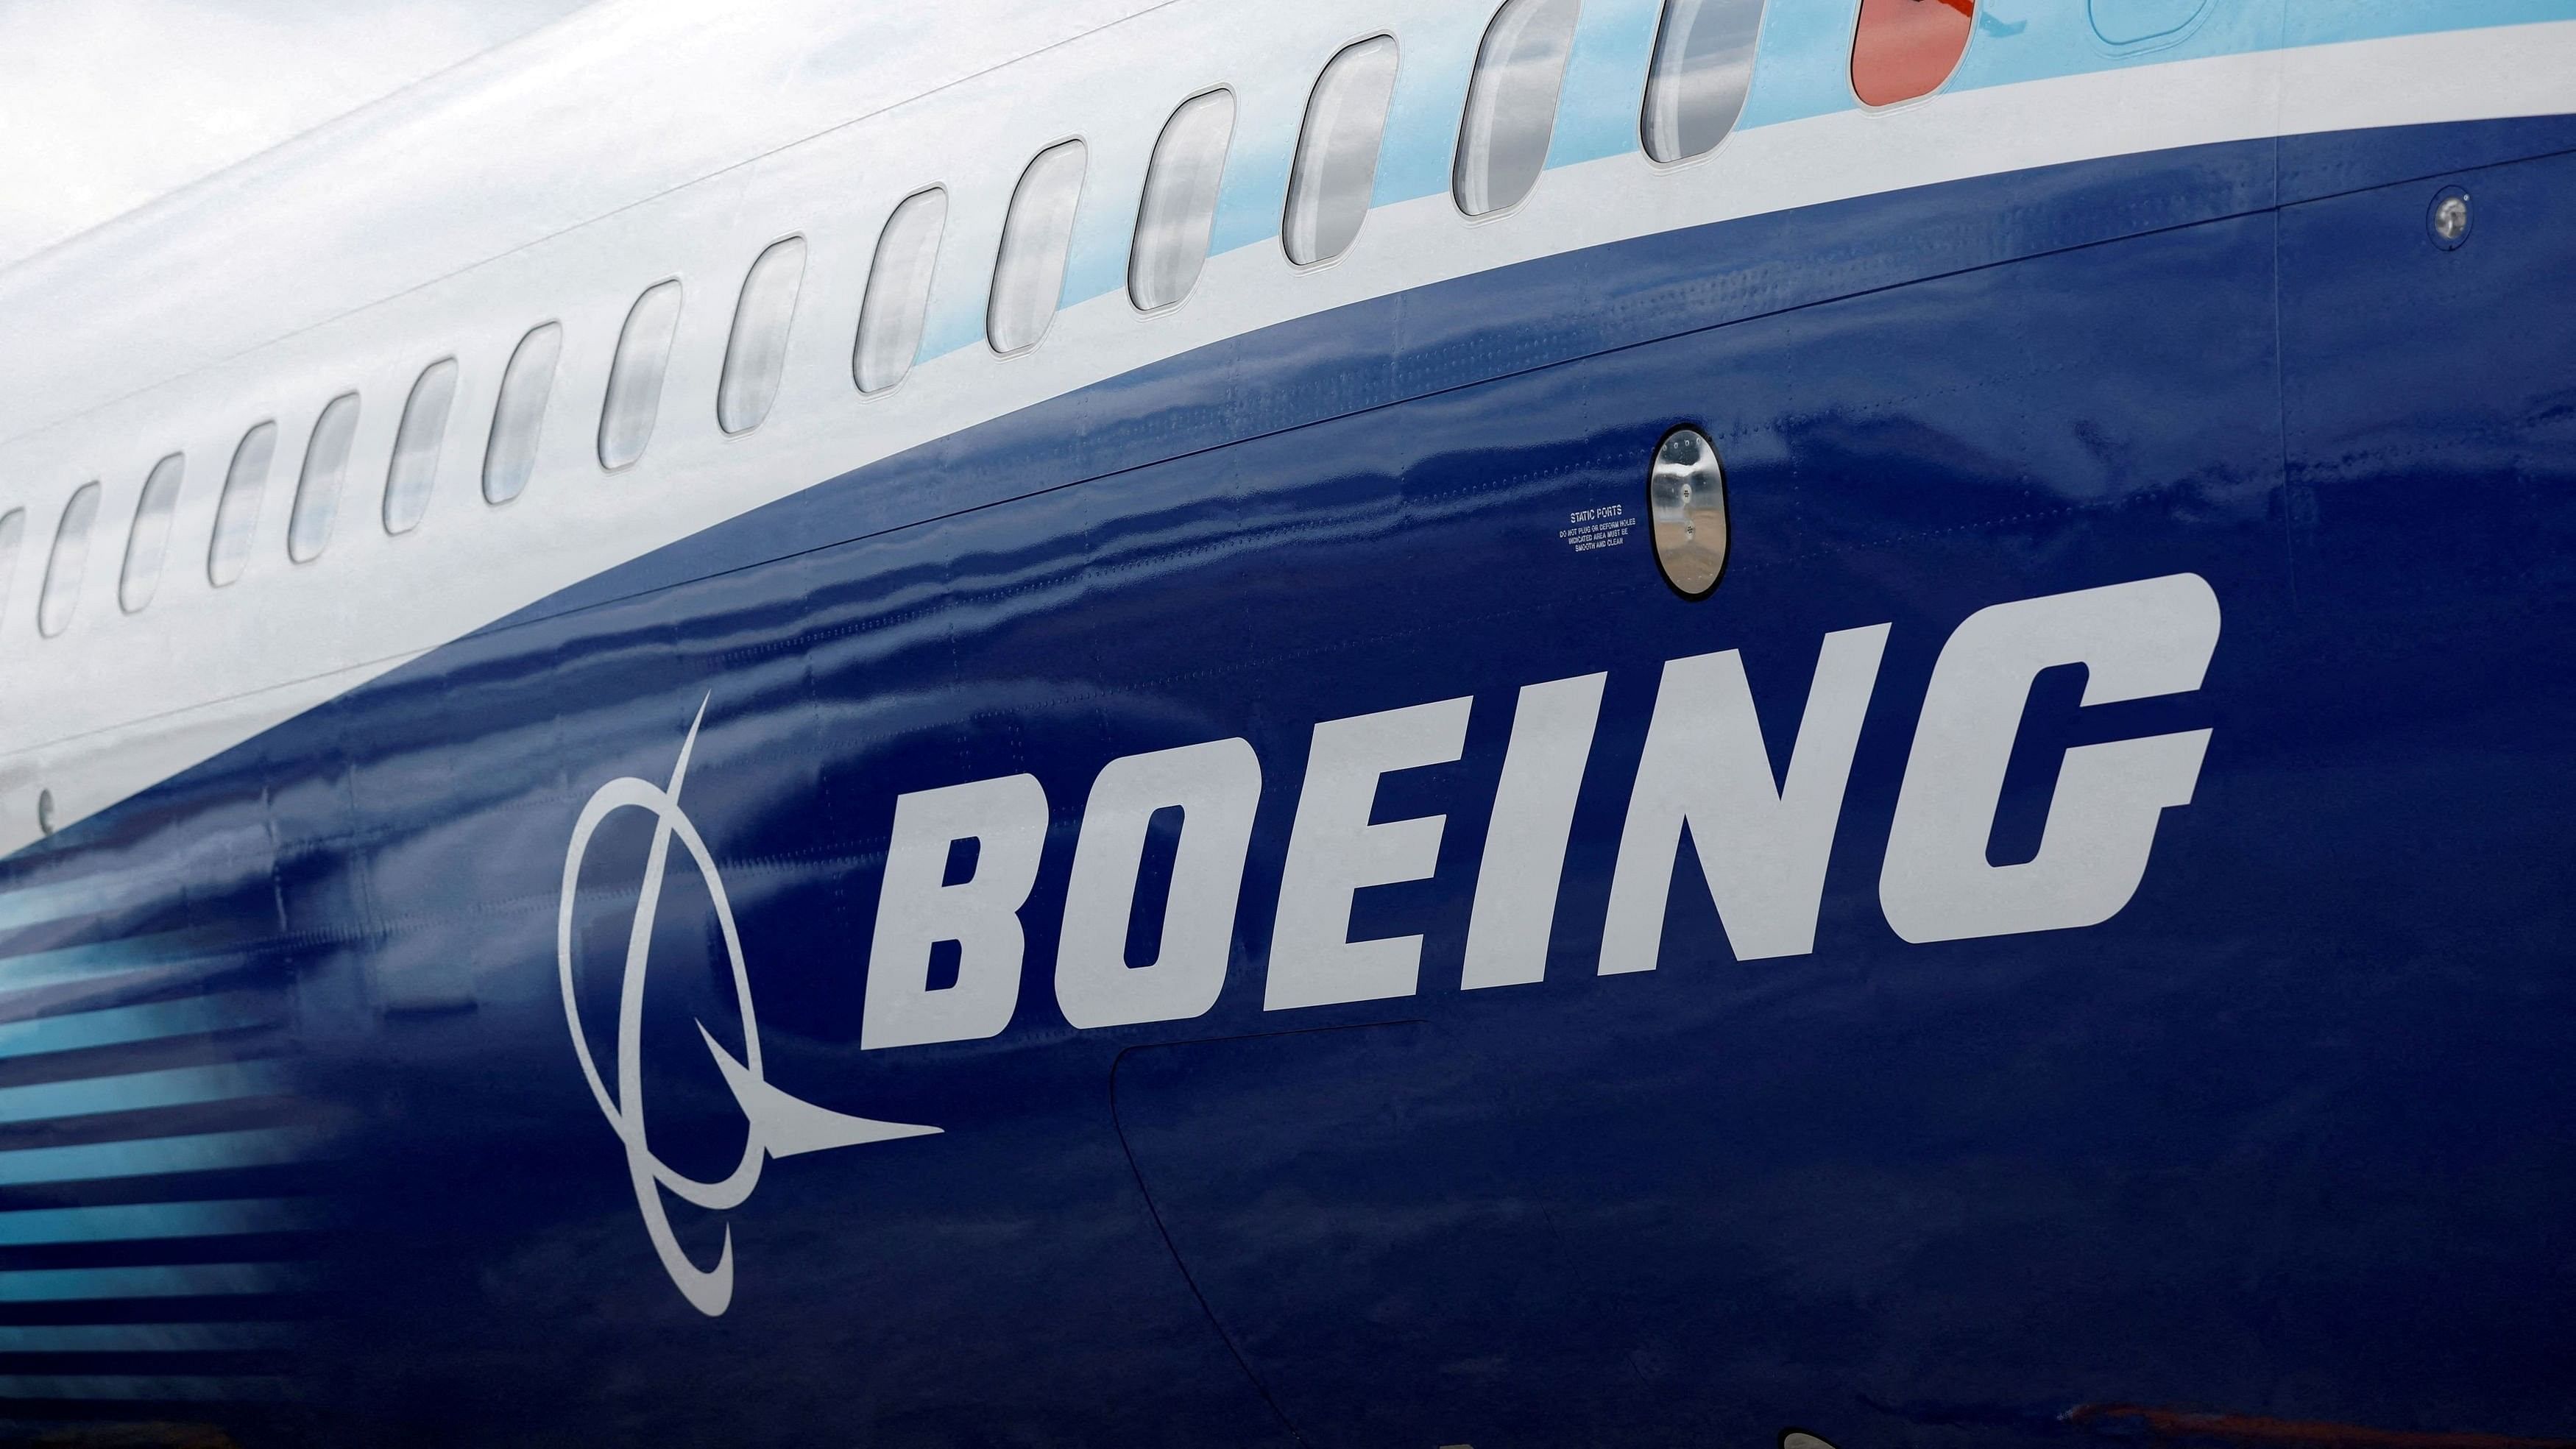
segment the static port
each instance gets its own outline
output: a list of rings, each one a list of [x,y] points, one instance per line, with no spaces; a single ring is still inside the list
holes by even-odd
[[[1657,561],[1670,586],[1691,599],[1705,596],[1716,586],[1725,566],[1730,541],[1724,473],[1715,445],[1700,429],[1685,426],[1669,431],[1656,447],[1649,478],[1649,513]]]

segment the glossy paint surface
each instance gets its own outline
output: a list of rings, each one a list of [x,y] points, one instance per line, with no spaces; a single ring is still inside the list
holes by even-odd
[[[2573,342],[2563,326],[2576,188],[2566,123],[2544,120],[2196,148],[1955,183],[1638,239],[1402,292],[1200,350],[830,480],[597,577],[354,690],[7,861],[0,1072],[1,1176],[25,1232],[0,1248],[1,1394],[43,1418],[109,1394],[278,1443],[1765,1444],[1793,1423],[1849,1445],[2071,1442],[2098,1432],[2079,1406],[2140,1403],[2415,1432],[2568,1436],[2576,1136],[2562,824],[2571,796]],[[575,1068],[553,957],[566,846],[585,801],[615,776],[665,782],[697,719],[681,805],[719,865],[776,1087],[830,1110],[942,1131],[770,1163],[756,1194],[724,1213],[670,1207],[694,1262],[730,1233],[738,1286],[721,1318],[690,1308],[654,1258],[620,1148]],[[2088,929],[1909,946],[1873,891],[1926,679],[1954,628],[1989,605],[2184,572],[2207,580],[2227,624],[2200,690],[2087,709],[2080,667],[2043,674],[2027,703],[1988,858],[2031,858],[2068,748],[2208,727],[2209,760],[2124,910]],[[1740,649],[1772,761],[1786,761],[1825,634],[1889,624],[1808,954],[1741,962],[1685,862],[1652,973],[1594,974],[1621,819],[1665,660]],[[1196,1019],[1078,1031],[1058,1011],[1050,970],[1087,790],[1113,758],[1230,737],[1250,744],[1263,778],[1223,991]],[[989,1039],[862,1050],[867,950],[898,795],[1026,773],[1050,802],[1015,1013]],[[1262,1009],[1283,858],[1317,721],[1471,698],[1459,758],[1383,778],[1374,819],[1446,818],[1433,874],[1355,896],[1351,938],[1422,937],[1418,992],[1372,1003]],[[1462,992],[1468,914],[1520,688],[1606,672],[1541,982]],[[744,1116],[697,1034],[747,1052],[708,881],[682,861],[662,884],[641,1035],[653,1152],[679,1172],[717,1178],[743,1153]],[[1688,422],[1725,457],[1732,548],[1714,595],[1676,598],[1643,537],[1578,551],[1569,519],[1643,501],[1652,448]],[[603,1055],[652,821],[603,825],[574,884],[578,1007]],[[2429,244],[2425,204],[2449,183],[2477,198],[2477,232],[2455,252]],[[1139,902],[1167,904],[1174,847],[1149,831]]]

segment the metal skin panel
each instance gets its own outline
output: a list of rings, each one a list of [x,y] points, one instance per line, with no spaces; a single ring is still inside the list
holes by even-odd
[[[2576,213],[2564,155],[2457,174],[2480,219],[2456,253],[2425,241],[2427,181],[2271,209],[2268,141],[1981,180],[1624,243],[1387,298],[1147,370],[807,489],[398,668],[0,864],[0,972],[45,957],[30,1015],[127,1009],[207,990],[250,1014],[99,1019],[0,1066],[7,1087],[238,1063],[288,1092],[164,1104],[112,1126],[9,1125],[0,1148],[274,1130],[160,1155],[165,1173],[0,1191],[15,1208],[312,1201],[276,1233],[0,1247],[0,1325],[310,1323],[328,1331],[82,1335],[0,1361],[21,1420],[84,1414],[73,1388],[268,1444],[1766,1444],[1792,1423],[1847,1445],[2068,1443],[2138,1428],[2130,1404],[2419,1433],[2567,1436],[2575,1123],[2563,876],[2572,509],[2563,300]],[[2163,811],[2136,895],[2099,926],[1914,945],[1891,931],[1876,885],[1928,680],[1961,621],[1995,605],[2182,573],[2204,579],[2226,621],[2198,690],[2087,707],[2081,666],[2032,682],[1987,857],[2033,857],[2070,748],[2211,729],[2191,802]],[[1787,761],[1826,634],[1887,624],[1808,953],[1740,961],[1685,848],[1653,972],[1596,975],[1613,859],[1666,660],[1739,649],[1774,771]],[[1263,778],[1223,992],[1204,1017],[1077,1032],[1057,1009],[1049,971],[1090,783],[1113,758],[1233,736],[1250,743]],[[862,1049],[870,939],[899,795],[1025,773],[1048,800],[1014,1015],[995,1036]],[[1350,938],[1423,937],[1414,995],[1271,1012],[1261,1005],[1283,859],[1318,721],[1472,697],[1459,758],[1382,778],[1373,819],[1446,818],[1432,875],[1356,893]],[[718,1053],[805,1106],[939,1133],[783,1154],[777,1116],[756,1190],[718,1211],[658,1197],[688,1263],[733,1265],[721,1313],[684,1299],[646,1232],[628,1151],[576,1066],[555,957],[567,849],[587,803],[620,776],[669,789],[715,865],[760,1020],[746,1033],[710,879],[639,810],[602,822],[572,883],[573,1006],[652,1162],[711,1182],[745,1154],[747,1096]],[[1606,672],[1541,982],[1461,991],[1469,909],[1522,686]],[[1703,602],[1674,597],[1642,536],[1578,552],[1569,517],[1642,500],[1649,451],[1678,423],[1705,427],[1726,458],[1732,536],[1726,580]],[[637,1085],[612,1080],[636,889],[657,852],[671,861],[644,954]],[[2494,128],[2389,132],[2393,169]],[[887,492],[942,501],[930,522],[883,527]]]

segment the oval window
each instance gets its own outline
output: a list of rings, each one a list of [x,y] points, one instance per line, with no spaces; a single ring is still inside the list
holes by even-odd
[[[90,535],[100,502],[101,484],[95,480],[80,487],[65,505],[49,557],[39,602],[38,621],[40,631],[46,638],[61,635],[74,616],[85,571]]]
[[[1666,0],[1650,71],[1641,126],[1645,149],[1655,161],[1670,163],[1705,154],[1728,135],[1741,113],[1749,87],[1765,0]]]
[[[1490,23],[1479,49],[1463,117],[1453,172],[1453,193],[1460,210],[1472,217],[1509,208],[1526,198],[1544,168],[1580,9],[1580,0],[1507,0]]]
[[[19,507],[0,516],[0,617],[4,617],[13,584],[24,532],[25,510]]]
[[[184,458],[174,453],[157,463],[144,484],[130,529],[119,581],[119,606],[127,613],[139,612],[151,601],[162,566],[172,517],[184,472]]]
[[[1087,147],[1076,139],[1049,148],[1034,157],[1017,185],[1006,219],[988,305],[988,342],[997,353],[1012,354],[1034,346],[1050,325],[1059,303],[1087,161]]]
[[[221,587],[235,582],[244,570],[254,538],[266,482],[274,455],[277,429],[273,421],[260,422],[247,431],[235,450],[226,477],[209,546],[207,568],[210,585]]]
[[[453,358],[434,362],[418,377],[405,405],[388,470],[381,512],[383,526],[389,535],[404,534],[418,525],[430,500],[457,383],[458,367]]]
[[[318,557],[328,543],[336,514],[336,506],[359,418],[359,396],[353,392],[336,397],[325,407],[310,436],[289,521],[288,546],[291,561],[300,564]]]
[[[799,236],[772,243],[755,261],[744,282],[728,342],[719,388],[719,425],[726,434],[745,433],[763,421],[774,403],[783,375],[788,338],[805,266],[806,242]]]
[[[615,471],[640,459],[654,430],[670,351],[680,314],[682,290],[678,280],[666,280],[644,291],[633,305],[620,334],[603,403],[597,448],[602,467]]]
[[[1131,251],[1129,282],[1131,300],[1138,309],[1153,310],[1179,303],[1195,285],[1207,256],[1224,163],[1230,143],[1236,108],[1232,93],[1220,89],[1187,100],[1173,114],[1158,139],[1150,162]]]
[[[1862,0],[1852,52],[1851,75],[1855,95],[1867,106],[1885,106],[1927,95],[1937,89],[1952,75],[1966,49],[1973,26],[1976,0]]]
[[[1338,257],[1355,239],[1368,213],[1397,71],[1398,47],[1392,37],[1380,36],[1349,46],[1332,58],[1312,89],[1297,144],[1282,229],[1283,245],[1292,263],[1308,265]]]
[[[508,362],[496,404],[483,467],[482,489],[488,504],[502,504],[520,495],[532,475],[562,344],[562,327],[549,321],[524,335]]]
[[[924,329],[938,249],[943,234],[947,204],[944,190],[933,188],[908,197],[893,212],[881,233],[866,285],[853,360],[853,379],[863,393],[881,392],[901,381],[914,361]]]

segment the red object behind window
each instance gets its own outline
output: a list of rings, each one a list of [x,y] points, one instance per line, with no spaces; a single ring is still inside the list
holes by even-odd
[[[1883,106],[1925,95],[1938,88],[1956,67],[1966,47],[1972,27],[1975,0],[1862,0],[1852,54],[1851,73],[1854,92],[1865,105]]]

